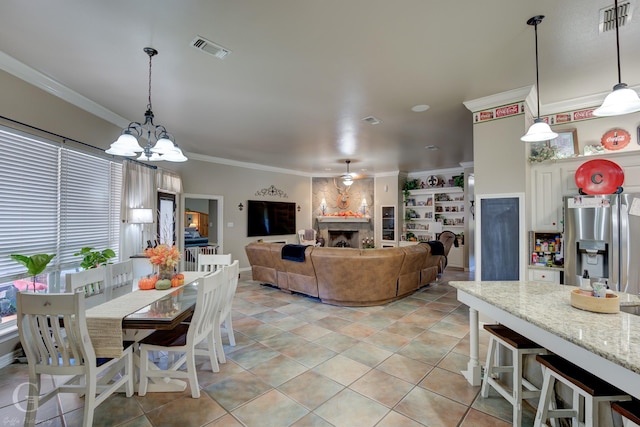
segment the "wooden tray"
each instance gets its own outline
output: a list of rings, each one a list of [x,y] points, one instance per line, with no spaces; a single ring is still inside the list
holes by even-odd
[[[618,295],[614,294],[607,294],[606,298],[598,298],[580,293],[580,290],[575,289],[571,291],[571,304],[572,306],[583,310],[600,313],[618,313],[620,310],[620,304]]]

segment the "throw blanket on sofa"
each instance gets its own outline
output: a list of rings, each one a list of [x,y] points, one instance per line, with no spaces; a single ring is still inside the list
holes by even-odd
[[[305,262],[305,255],[306,245],[291,244],[287,244],[282,247],[281,254],[281,258],[284,260],[288,260],[298,262]]]
[[[431,248],[431,254],[434,255],[445,255],[444,246],[442,242],[438,241],[428,241],[427,243]]]

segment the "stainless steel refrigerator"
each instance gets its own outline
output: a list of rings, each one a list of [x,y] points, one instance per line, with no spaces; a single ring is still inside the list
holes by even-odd
[[[611,195],[582,195],[564,198],[564,241],[565,245],[564,284],[579,286],[581,278],[586,270],[592,282],[604,278],[612,289],[636,294],[640,294],[640,194],[615,194]]]

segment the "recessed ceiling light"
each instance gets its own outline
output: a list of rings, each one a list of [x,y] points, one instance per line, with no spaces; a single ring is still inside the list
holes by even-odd
[[[373,116],[369,116],[362,119],[362,120],[372,125],[376,125],[381,123],[382,121],[379,119]]]
[[[428,150],[439,150],[439,147],[434,145],[429,145],[424,147]]]
[[[419,104],[421,105],[416,105],[411,108],[412,111],[417,112],[423,112],[429,109],[430,107],[429,105],[423,104]]]

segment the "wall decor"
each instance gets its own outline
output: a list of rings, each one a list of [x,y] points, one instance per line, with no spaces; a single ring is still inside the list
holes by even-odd
[[[629,132],[623,129],[615,128],[608,131],[603,135],[601,139],[601,143],[604,148],[608,150],[619,150],[625,147],[629,144],[631,140],[631,136]]]
[[[273,185],[269,186],[271,187],[261,189],[254,194],[257,196],[276,196],[284,198],[288,198],[288,197],[287,193],[282,190],[278,189]]]
[[[549,141],[550,147],[555,147],[556,149],[555,158],[559,159],[571,157],[575,156],[579,154],[577,134],[577,129],[568,129],[566,130],[557,130],[558,137],[554,139]]]

